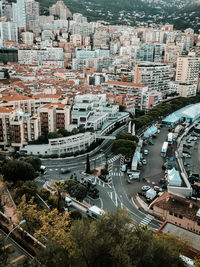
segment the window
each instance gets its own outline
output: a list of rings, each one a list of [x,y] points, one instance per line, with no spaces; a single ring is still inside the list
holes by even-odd
[[[171,211],[168,212],[170,213],[168,214],[173,215],[173,212]]]
[[[176,218],[178,216],[175,212],[174,215]]]
[[[178,218],[183,219],[183,216],[181,215],[178,216],[180,217]]]

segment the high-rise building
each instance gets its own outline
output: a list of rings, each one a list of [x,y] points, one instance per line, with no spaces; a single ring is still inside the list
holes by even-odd
[[[138,55],[137,57],[139,61],[152,61],[153,63],[154,59],[154,45],[149,43],[143,43],[140,47],[138,51]]]
[[[4,41],[10,40],[18,42],[18,35],[17,26],[15,22],[0,22],[0,42],[1,46],[4,46]]]
[[[199,72],[200,63],[200,59],[197,57],[196,56],[195,52],[191,52],[187,55],[189,56],[182,56],[177,58],[177,65],[176,74],[176,78],[175,80],[180,83],[182,83],[193,84],[198,82]]]
[[[17,27],[21,28],[25,28],[26,26],[26,19],[25,8],[25,4],[24,0],[17,0],[17,3],[12,3],[13,13],[13,21],[16,22],[17,26]]]
[[[37,20],[38,22],[39,18],[39,2],[37,2],[34,0],[25,0],[25,6],[26,22],[28,25],[29,21],[33,20]]]
[[[71,17],[72,16],[71,12],[64,3],[63,1],[57,1],[56,4],[52,5],[49,9],[50,15],[58,16],[61,20],[66,20],[66,19]]]
[[[149,90],[152,90],[160,92],[167,93],[167,92],[169,88],[169,83],[172,77],[172,72],[170,66],[164,64],[151,62],[143,62],[135,65],[134,82],[138,84],[148,85]]]

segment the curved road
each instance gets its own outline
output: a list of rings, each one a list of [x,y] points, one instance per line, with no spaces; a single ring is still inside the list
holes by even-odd
[[[98,181],[97,186],[100,191],[100,196],[103,201],[103,208],[112,211],[116,210],[116,207],[119,206],[125,208],[129,211],[134,222],[140,223],[143,225],[147,225],[155,229],[155,230],[159,228],[161,224],[159,221],[155,220],[153,216],[144,213],[138,210],[134,205],[131,200],[131,196],[128,195],[127,190],[127,185],[126,180],[123,176],[124,174],[119,170],[121,169],[120,158],[116,156],[111,152],[112,140],[104,140],[100,147],[96,148],[94,151],[90,152],[90,159],[91,169],[105,164],[105,154],[108,160],[111,175],[112,179],[112,183],[110,186],[106,186],[105,184]],[[69,168],[73,172],[79,173],[85,170],[86,166],[86,155],[80,155],[80,156],[62,159],[48,159],[42,160],[43,164],[47,167],[47,175],[40,177],[37,181],[41,183],[40,186],[47,180],[55,180],[57,176],[58,179],[66,178],[66,175],[60,174],[60,168]],[[119,129],[111,135],[114,135],[123,130]]]

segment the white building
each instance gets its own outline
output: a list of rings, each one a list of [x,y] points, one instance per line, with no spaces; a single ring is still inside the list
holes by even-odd
[[[0,22],[0,42],[1,46],[4,46],[4,41],[10,40],[18,42],[18,35],[17,26],[15,22]]]
[[[104,123],[115,116],[119,109],[119,105],[107,105],[106,96],[106,94],[96,95],[88,94],[84,94],[86,95],[77,95],[74,99],[74,103],[72,111],[72,124],[76,125],[78,127],[82,124],[86,129],[101,130],[102,127]]]
[[[28,145],[23,148],[20,149],[21,152],[26,154],[29,155],[49,155],[56,154],[60,156],[60,155],[65,154],[69,154],[81,151],[85,151],[89,148],[92,143],[96,141],[96,136],[94,133],[86,132],[87,133],[83,133],[67,137],[52,139],[49,140],[49,144],[39,145]]]
[[[17,3],[12,3],[13,13],[13,21],[16,22],[17,26],[17,27],[24,28],[26,27],[26,17],[25,8],[25,4],[24,0],[17,0]]]

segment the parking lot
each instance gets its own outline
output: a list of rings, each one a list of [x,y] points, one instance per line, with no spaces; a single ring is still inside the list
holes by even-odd
[[[144,145],[142,151],[146,150],[147,148],[149,152],[147,156],[143,154],[144,159],[146,159],[147,164],[137,168],[141,170],[141,172],[139,180],[133,180],[130,185],[129,183],[127,186],[127,190],[129,195],[135,197],[137,193],[141,191],[141,187],[145,185],[148,185],[153,188],[155,185],[159,186],[159,183],[160,179],[164,178],[165,174],[164,170],[162,168],[163,163],[165,162],[165,158],[161,157],[161,152],[162,146],[164,141],[166,141],[168,133],[169,132],[167,127],[162,127],[156,137],[152,139],[152,140],[154,144],[152,145]],[[169,147],[168,157],[172,156],[174,151],[173,147]]]

